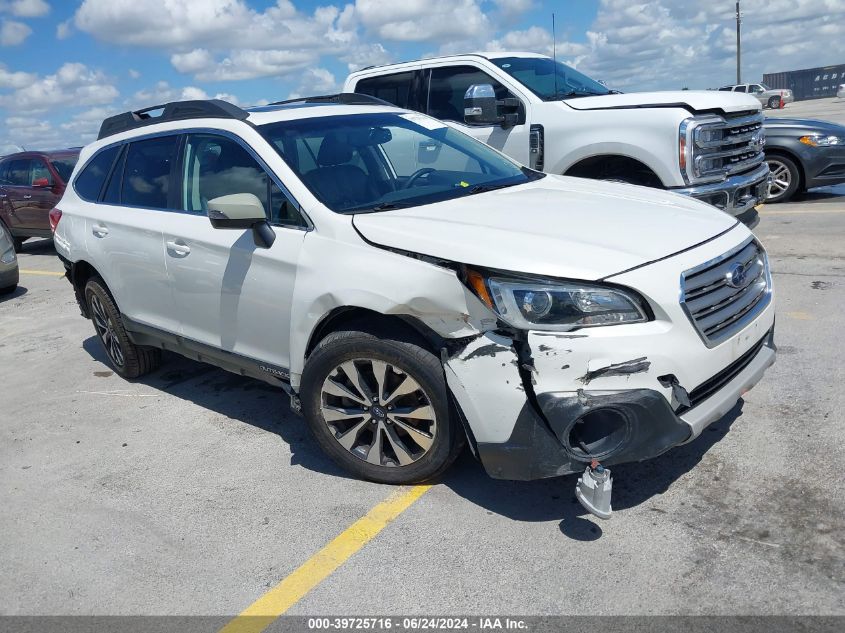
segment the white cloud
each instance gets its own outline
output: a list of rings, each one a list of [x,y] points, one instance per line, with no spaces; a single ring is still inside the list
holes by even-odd
[[[17,46],[24,42],[32,32],[31,28],[24,23],[11,20],[3,19],[0,23],[0,46]]]
[[[118,95],[117,89],[108,83],[107,79],[100,71],[92,70],[80,63],[65,63],[53,74],[38,78],[32,77],[29,83],[23,85],[20,77],[16,81],[13,72],[11,81],[17,82],[17,88],[14,92],[0,95],[0,106],[10,111],[42,111],[65,107],[69,104],[76,106],[98,105],[112,102]]]
[[[125,103],[125,108],[134,110],[175,101],[186,100],[202,100],[212,98],[205,90],[195,86],[176,87],[163,80],[150,87],[139,91],[132,95]],[[213,98],[226,100],[237,105],[240,101],[235,95],[220,92],[214,95]]]
[[[134,69],[130,68],[127,72],[130,78],[134,80],[140,78],[141,74],[140,72]]]
[[[19,71],[9,71],[5,65],[0,64],[0,89],[15,89],[24,87],[31,84],[37,79],[37,75]]]
[[[204,41],[217,41],[230,40],[232,33],[248,22],[251,12],[242,0],[205,0],[190,2],[175,0],[146,0],[142,3],[135,0],[84,0],[74,17],[76,27],[102,40],[126,44],[149,46],[182,46]]]
[[[289,96],[290,99],[306,96],[317,96],[337,93],[340,89],[337,80],[331,72],[323,68],[314,68],[308,70],[303,74],[300,82],[296,89]]]
[[[355,15],[369,31],[386,40],[407,41],[446,41],[459,38],[469,38],[489,33],[492,28],[485,11],[478,0],[404,0],[400,2],[393,0],[355,0]]]
[[[44,0],[8,0],[4,2],[0,0],[0,12],[8,12],[15,16],[25,18],[42,17],[50,12],[50,5]]]
[[[200,48],[186,53],[178,53],[171,56],[171,63],[178,72],[185,73],[194,73],[206,70],[215,64],[214,60],[211,54],[208,50]]]
[[[56,30],[56,38],[62,40],[68,38],[71,34],[73,29],[72,20],[67,20],[58,24]]]
[[[171,60],[176,70],[193,73],[197,81],[228,81],[253,79],[263,77],[281,77],[297,73],[316,64],[316,57],[311,51],[285,50],[260,50],[244,49],[234,51],[229,55],[217,60],[205,51],[196,51],[183,55],[174,55]]]

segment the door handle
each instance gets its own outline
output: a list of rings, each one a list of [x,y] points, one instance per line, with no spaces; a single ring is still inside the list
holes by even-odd
[[[26,200],[32,199],[32,195],[28,194],[24,195],[23,194],[23,199]]]
[[[180,241],[171,240],[166,242],[168,252],[175,256],[184,257],[188,255],[191,251],[190,247],[186,244]]]
[[[95,237],[102,238],[108,235],[109,231],[107,227],[101,224],[94,224],[92,227],[92,232]]]

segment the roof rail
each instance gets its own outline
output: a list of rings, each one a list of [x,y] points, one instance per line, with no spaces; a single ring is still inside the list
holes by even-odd
[[[388,102],[370,95],[355,93],[337,93],[339,94],[305,97],[292,99],[270,103],[269,105],[284,105],[296,103],[334,103],[346,105],[383,105],[393,107],[395,105]]]
[[[116,134],[148,125],[158,123],[199,118],[223,118],[244,120],[249,116],[248,112],[228,102],[217,99],[208,100],[194,100],[173,102],[119,114],[108,118],[103,121],[98,136],[98,140]],[[158,110],[162,110],[161,114],[154,116],[149,113]]]

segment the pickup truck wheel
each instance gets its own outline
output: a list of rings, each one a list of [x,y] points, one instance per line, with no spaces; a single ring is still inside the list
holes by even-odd
[[[127,379],[137,378],[156,369],[161,364],[161,351],[157,348],[137,346],[130,341],[121,318],[120,313],[101,279],[95,277],[88,281],[85,287],[85,297],[95,330],[116,373]]]
[[[359,477],[373,481],[392,484],[416,483],[436,477],[448,467],[459,453],[463,443],[463,434],[451,413],[445,378],[439,360],[432,353],[400,335],[379,336],[364,331],[338,331],[322,340],[309,358],[303,373],[300,394],[304,414],[319,445],[340,466]]]
[[[769,194],[765,203],[779,203],[788,201],[795,194],[799,187],[800,183],[800,173],[798,167],[793,160],[785,156],[773,154],[766,157],[766,161],[769,167],[773,179],[769,189]]]
[[[780,107],[780,97],[776,96],[773,96],[769,98],[768,103],[768,107],[771,109],[779,109]]]

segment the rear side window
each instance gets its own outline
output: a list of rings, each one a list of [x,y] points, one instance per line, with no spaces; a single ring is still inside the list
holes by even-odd
[[[121,204],[153,209],[167,209],[170,189],[171,170],[175,161],[178,139],[177,135],[130,142],[123,174]]]
[[[730,86],[727,86],[719,88],[719,91],[732,91],[732,87]]]
[[[746,92],[746,86],[744,85],[740,85],[742,86],[737,86],[734,91],[744,93]]]
[[[355,89],[357,93],[370,95],[388,102],[402,108],[414,109],[411,96],[415,72],[411,71],[364,79],[358,82]]]
[[[77,177],[74,183],[74,187],[78,195],[83,199],[89,201],[97,201],[106,178],[107,178],[113,162],[119,150],[119,146],[115,146],[103,150],[94,156],[80,173]]]

